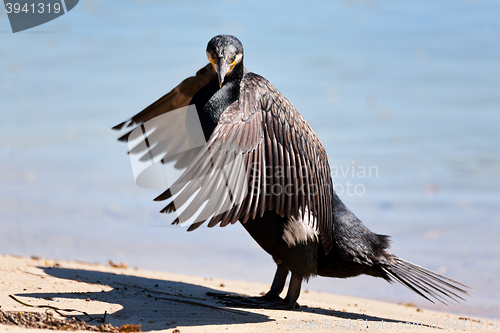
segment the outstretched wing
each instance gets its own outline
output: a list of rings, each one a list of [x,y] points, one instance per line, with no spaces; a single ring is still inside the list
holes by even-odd
[[[197,117],[195,108],[189,110],[188,105],[194,95],[212,79],[216,79],[216,74],[212,66],[209,64],[197,71],[196,76],[188,77],[171,91],[131,118],[117,125],[112,129],[119,130],[125,127],[135,127],[119,138],[120,141],[129,141],[129,152],[137,185],[147,188],[165,188],[165,181],[162,170],[158,168],[160,161],[164,164],[173,162],[175,169],[179,170],[187,167],[192,161],[199,149],[205,142],[204,138],[192,139],[196,136],[190,128],[195,128],[194,132],[202,133],[201,128],[196,130]]]
[[[155,199],[156,201],[174,198],[161,212],[182,211],[173,223],[181,223],[196,218],[188,230],[193,230],[207,220],[210,227],[220,223],[222,227],[239,220],[243,223],[258,216],[262,216],[267,209],[276,211],[280,215],[302,218],[320,233],[324,249],[327,253],[333,245],[333,208],[332,203],[333,189],[328,161],[325,151],[319,140],[305,120],[287,99],[269,82],[269,81],[258,75],[248,72],[241,82],[239,99],[228,107],[222,114],[218,124],[209,140],[183,174],[169,189]]]
[[[165,113],[171,111],[188,106],[188,105],[195,93],[208,83],[212,78],[216,78],[216,74],[211,64],[207,64],[196,73],[196,76],[188,77],[171,91],[146,108],[142,111],[131,118],[113,127],[114,130],[120,130],[124,127],[136,126],[145,123],[145,122]],[[120,141],[127,141],[131,132],[130,131],[119,138]]]

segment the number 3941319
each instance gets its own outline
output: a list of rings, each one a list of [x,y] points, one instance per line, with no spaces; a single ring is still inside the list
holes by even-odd
[[[34,14],[39,13],[39,14],[46,13],[53,13],[58,14],[61,10],[61,5],[58,3],[52,3],[54,4],[49,3],[45,4],[46,3],[33,3],[29,4],[25,3],[22,5],[19,3],[6,3],[5,6],[8,14],[15,13],[27,13],[25,14],[32,13]]]

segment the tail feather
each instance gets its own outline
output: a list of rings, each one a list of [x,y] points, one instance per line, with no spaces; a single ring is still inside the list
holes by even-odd
[[[429,280],[424,277],[420,276],[416,276],[410,272],[399,272],[399,277],[416,288],[427,294],[431,297],[446,305],[446,298],[441,295],[444,295],[448,297],[453,300],[458,302],[454,297],[449,295],[449,292],[453,294],[457,297],[463,300],[464,299],[448,290],[448,289],[441,286],[434,286],[431,280],[430,283],[426,282]],[[432,302],[432,300],[419,292],[420,295]]]
[[[381,267],[383,271],[387,274],[389,281],[394,280],[402,284],[434,304],[434,299],[446,305],[448,300],[452,300],[458,303],[459,300],[466,301],[461,295],[469,295],[465,289],[470,289],[470,288],[458,282],[440,274],[394,256],[392,259],[392,263]]]

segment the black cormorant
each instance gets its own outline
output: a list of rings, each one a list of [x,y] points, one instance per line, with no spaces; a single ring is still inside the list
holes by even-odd
[[[344,278],[365,274],[383,278],[389,282],[397,281],[429,300],[463,299],[467,287],[442,275],[401,259],[387,251],[389,244],[388,236],[373,233],[342,203],[333,188],[328,159],[324,148],[318,138],[304,118],[284,96],[267,80],[261,76],[247,71],[243,66],[243,46],[235,36],[217,35],[209,41],[206,51],[209,63],[157,101],[130,119],[114,127],[119,130],[126,125],[139,127],[158,116],[194,103],[207,144],[188,154],[178,154],[169,158],[188,168],[178,180],[179,186],[172,186],[154,200],[174,199],[161,211],[167,213],[188,206],[173,223],[183,222],[196,214],[200,214],[188,230],[193,230],[207,220],[210,227],[219,224],[223,226],[239,221],[259,245],[272,256],[278,266],[270,291],[263,297],[242,299],[223,297],[226,301],[230,299],[236,304],[269,308],[288,309],[295,307],[303,280],[315,275]],[[155,128],[146,146],[132,148],[146,155],[154,152],[157,157],[173,147],[168,145],[172,131]],[[280,298],[289,271],[291,278],[286,298]],[[216,172],[236,160],[240,161],[223,172]],[[222,190],[227,184],[236,184],[236,189]],[[121,137],[122,141],[128,140],[131,131]],[[207,204],[201,214],[196,212],[203,204]]]

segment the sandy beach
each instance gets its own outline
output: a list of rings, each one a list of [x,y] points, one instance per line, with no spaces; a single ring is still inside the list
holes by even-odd
[[[431,311],[408,304],[396,304],[319,292],[303,291],[299,299],[300,308],[292,311],[267,310],[229,307],[211,297],[205,296],[207,292],[235,293],[256,296],[268,290],[269,286],[264,284],[181,275],[129,268],[119,262],[106,265],[69,261],[63,261],[32,257],[26,258],[9,255],[0,255],[0,312],[5,323],[0,324],[0,331],[22,332],[34,330],[13,323],[13,318],[25,312],[51,313],[62,322],[71,320],[58,315],[55,309],[76,310],[72,312],[58,311],[62,315],[75,316],[78,322],[86,321],[85,328],[98,330],[104,318],[109,327],[126,331],[137,330],[139,324],[141,331],[190,332],[222,332],[317,331],[338,331],[342,330],[361,331],[408,332],[415,330],[431,331],[439,328],[439,332],[457,331],[478,332],[498,330],[498,323],[487,322],[483,319]],[[58,329],[66,329],[70,327],[63,324]]]

